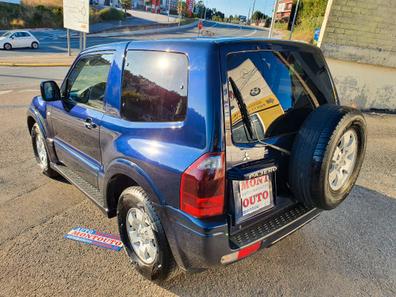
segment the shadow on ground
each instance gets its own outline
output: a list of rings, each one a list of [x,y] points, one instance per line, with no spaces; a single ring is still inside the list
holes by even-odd
[[[300,230],[268,249],[261,250],[253,256],[242,261],[226,267],[219,267],[197,274],[182,275],[168,284],[164,284],[164,288],[180,296],[254,296],[261,295],[284,296],[356,296],[360,295],[377,296],[395,296],[396,290],[396,276],[395,269],[396,249],[395,245],[396,239],[394,227],[396,223],[396,200],[365,188],[356,186],[348,199],[336,210],[322,213],[318,218]]]

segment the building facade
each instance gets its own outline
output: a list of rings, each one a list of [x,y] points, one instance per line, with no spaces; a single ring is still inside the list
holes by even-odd
[[[135,9],[139,9],[149,11],[153,10],[156,11],[167,11],[169,8],[169,3],[170,5],[171,10],[177,10],[177,6],[178,0],[132,0],[132,7]]]
[[[326,57],[333,75],[342,104],[355,106],[364,109],[381,109],[396,111],[396,35],[395,27],[396,1],[374,0],[329,0],[321,30],[318,43]]]
[[[278,3],[276,11],[275,18],[276,21],[285,22],[289,22],[292,11],[293,5],[293,0],[279,0]]]

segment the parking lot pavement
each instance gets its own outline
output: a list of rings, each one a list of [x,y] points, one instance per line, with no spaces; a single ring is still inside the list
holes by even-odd
[[[37,35],[40,45],[39,49],[23,48],[25,49],[14,49],[10,51],[0,50],[0,62],[10,63],[11,62],[18,63],[20,58],[25,59],[35,59],[35,63],[45,63],[48,56],[61,58],[67,55],[67,45],[64,30],[44,30],[42,31],[34,31],[33,34]],[[192,38],[197,37],[197,27],[182,26],[179,28],[172,28],[176,31],[169,32],[169,28],[162,28],[156,33],[133,35],[138,32],[128,32],[113,34],[100,34],[101,37],[93,35],[87,37],[87,47],[108,43],[126,41],[151,39],[172,38]],[[213,21],[204,21],[204,29],[212,33],[216,37],[255,37],[259,38],[268,36],[268,30],[259,28],[242,26],[230,24],[211,22]],[[79,52],[79,38],[71,38],[71,45],[73,56]]]
[[[12,75],[5,84],[0,84],[0,286],[0,296],[212,296],[396,296],[396,215],[396,142],[396,115],[366,114],[369,129],[368,152],[358,183],[347,200],[338,209],[323,213],[311,223],[268,249],[262,250],[242,261],[225,267],[221,266],[196,274],[182,275],[160,286],[145,280],[133,270],[124,253],[106,250],[64,239],[64,235],[73,227],[82,226],[116,234],[117,230],[115,219],[109,220],[74,187],[63,180],[52,180],[40,174],[33,158],[29,136],[26,128],[25,113],[31,98],[35,94],[34,85],[43,77],[61,78],[66,69],[56,68],[47,69],[37,68],[31,74],[28,69],[0,68],[0,73]]]

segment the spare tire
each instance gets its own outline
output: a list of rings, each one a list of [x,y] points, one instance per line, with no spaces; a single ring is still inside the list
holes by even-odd
[[[290,187],[296,199],[307,205],[327,210],[335,208],[347,197],[355,183],[362,165],[366,148],[366,122],[361,112],[353,108],[327,104],[321,106],[312,112],[304,122],[296,136],[293,144],[289,166],[289,181]]]

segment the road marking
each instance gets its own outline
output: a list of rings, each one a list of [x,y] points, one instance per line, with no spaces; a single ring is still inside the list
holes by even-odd
[[[25,89],[23,90],[18,90],[17,93],[30,92],[36,92],[39,90],[35,89]]]
[[[38,89],[24,89],[22,90],[6,90],[0,91],[0,95],[3,95],[8,94],[14,92],[18,93],[31,92],[38,92]]]
[[[257,33],[257,29],[254,30],[254,31],[244,36],[251,36]]]

